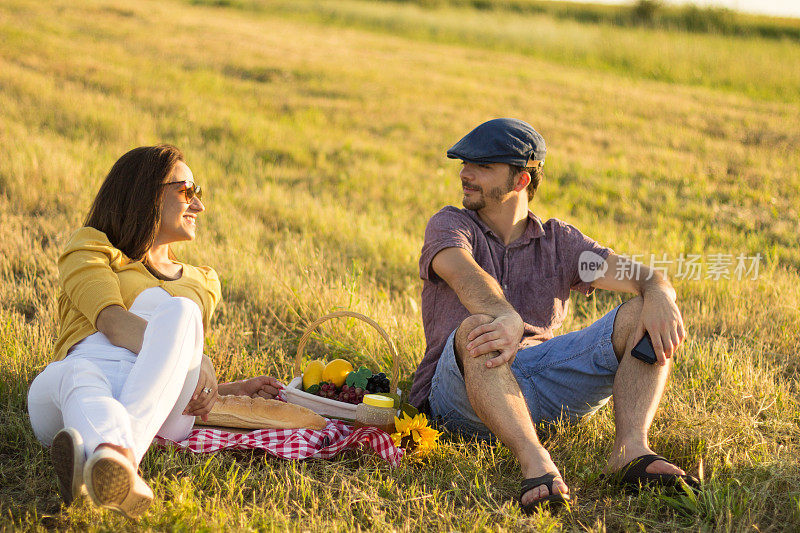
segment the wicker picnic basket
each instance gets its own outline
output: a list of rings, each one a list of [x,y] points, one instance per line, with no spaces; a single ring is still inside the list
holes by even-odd
[[[388,345],[392,361],[392,367],[390,383],[390,389],[399,392],[397,388],[399,379],[399,358],[396,348],[385,330],[374,320],[362,314],[351,311],[337,311],[321,317],[312,323],[303,334],[300,339],[295,357],[295,363],[293,373],[294,378],[286,387],[283,394],[287,401],[308,408],[324,417],[348,420],[355,420],[356,405],[327,398],[308,393],[302,390],[302,383],[301,362],[305,347],[309,339],[318,326],[331,319],[341,317],[349,317],[362,320],[374,328]]]

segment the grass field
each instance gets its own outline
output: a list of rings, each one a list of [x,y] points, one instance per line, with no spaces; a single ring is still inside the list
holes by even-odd
[[[5,0],[0,6],[0,529],[359,530],[631,530],[775,531],[800,529],[800,341],[800,248],[797,235],[800,222],[800,44],[789,40],[744,38],[596,25],[532,14],[356,1],[230,2],[230,7],[173,1],[158,2]],[[756,280],[674,279],[689,333],[650,436],[655,449],[706,479],[698,498],[649,492],[623,496],[597,478],[613,439],[613,416],[608,408],[576,427],[549,427],[542,436],[579,502],[570,512],[522,517],[514,503],[521,474],[508,449],[446,439],[434,455],[393,469],[373,457],[353,453],[335,461],[286,462],[256,454],[201,456],[151,449],[142,466],[159,499],[138,526],[84,503],[61,510],[47,451],[36,442],[26,417],[27,385],[50,359],[56,330],[56,259],[67,238],[80,224],[103,177],[118,156],[135,146],[167,141],[180,146],[208,195],[198,240],[176,249],[182,260],[214,266],[221,275],[225,300],[206,339],[222,380],[266,372],[288,381],[298,338],[310,321],[334,309],[350,309],[372,316],[388,330],[402,355],[402,379],[409,380],[424,348],[416,264],[426,220],[443,205],[460,203],[459,163],[444,159],[444,150],[474,125],[496,116],[517,116],[531,122],[548,140],[546,178],[531,207],[539,216],[563,218],[620,253],[669,256],[727,254],[763,257]],[[387,367],[382,341],[367,330],[342,320],[324,329],[352,361]],[[576,298],[566,330],[586,325],[621,301],[621,296],[602,292],[591,299]],[[310,353],[323,354],[329,346],[318,342]]]
[[[626,27],[644,27],[739,36],[758,36],[777,39],[788,38],[796,40],[800,39],[800,19],[749,14],[711,5],[701,6],[689,3],[673,5],[657,0],[639,0],[618,4],[588,3],[558,0],[382,0],[390,2],[406,2],[428,7],[443,6],[471,7],[483,11],[505,11],[518,14],[545,14],[559,19],[572,20],[592,24],[602,24]],[[257,1],[248,4],[246,0],[222,0],[229,5],[246,6],[258,6]],[[193,0],[200,3],[220,3],[220,0]]]

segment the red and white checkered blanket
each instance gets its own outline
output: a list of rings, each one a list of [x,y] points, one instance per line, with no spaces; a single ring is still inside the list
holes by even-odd
[[[354,428],[338,420],[328,420],[327,426],[322,430],[300,429],[264,429],[241,434],[228,432],[224,430],[198,427],[194,429],[185,440],[178,442],[156,437],[156,444],[164,447],[173,446],[181,447],[196,453],[210,453],[225,449],[262,449],[275,456],[287,459],[302,459],[313,458],[328,459],[345,449],[360,448],[368,448],[373,450],[382,458],[394,466],[398,466],[403,455],[403,450],[394,446],[391,438],[385,431],[372,427]]]

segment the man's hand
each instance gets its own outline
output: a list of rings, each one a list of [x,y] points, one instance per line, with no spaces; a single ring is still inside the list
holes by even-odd
[[[218,396],[218,386],[214,367],[209,357],[203,354],[198,382],[192,397],[185,409],[183,414],[191,416],[200,416],[202,420],[207,421],[209,412],[216,401]],[[211,392],[203,392],[208,389]]]
[[[524,324],[520,316],[515,312],[499,316],[491,323],[475,327],[467,336],[468,343],[466,347],[471,357],[476,357],[496,351],[500,353],[494,358],[487,360],[486,366],[491,368],[504,364],[511,364],[515,358],[524,329]]]
[[[644,336],[645,330],[649,333],[659,365],[665,365],[668,358],[673,356],[686,335],[681,314],[676,304],[676,292],[667,279],[658,272],[644,265],[623,257],[610,253],[606,259],[607,267],[602,274],[591,283],[593,287],[609,290],[637,293],[643,297],[643,306],[639,325],[635,334],[628,342],[627,352]]]
[[[482,314],[496,317],[491,323],[480,326],[469,332],[467,349],[470,355],[475,357],[497,351],[501,353],[486,362],[486,367],[495,367],[505,363],[513,363],[524,329],[524,324],[520,316],[505,298],[503,291],[498,282],[479,266],[467,250],[456,247],[443,249],[432,259],[432,266],[435,272],[455,291],[464,307],[473,315]]]
[[[675,302],[674,291],[656,286],[648,289],[643,295],[643,304],[639,330],[633,342],[637,342],[643,336],[645,331],[649,333],[659,365],[665,365],[667,359],[673,356],[686,335],[681,314]]]

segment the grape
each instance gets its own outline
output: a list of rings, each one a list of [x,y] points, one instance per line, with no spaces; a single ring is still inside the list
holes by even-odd
[[[382,392],[387,393],[389,392],[390,384],[388,379],[384,373],[374,374],[368,381],[367,386],[367,391],[373,393]]]

